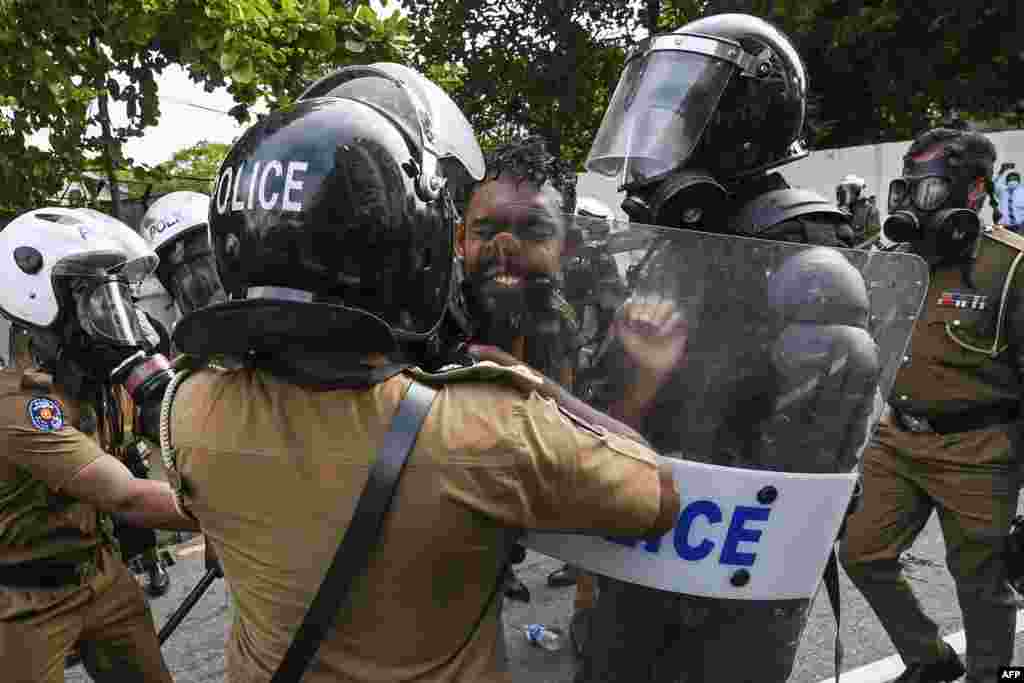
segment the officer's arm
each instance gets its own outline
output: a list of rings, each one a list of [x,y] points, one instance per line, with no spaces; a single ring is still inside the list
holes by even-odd
[[[80,470],[63,488],[63,492],[73,497],[95,505],[103,511],[114,514],[132,526],[197,531],[199,527],[198,522],[182,513],[178,507],[175,494],[169,485],[164,482],[135,478],[125,465],[112,456],[104,454]]]

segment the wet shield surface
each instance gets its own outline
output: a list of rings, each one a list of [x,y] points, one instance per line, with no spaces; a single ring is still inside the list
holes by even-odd
[[[631,415],[630,421],[673,466],[684,506],[676,527],[660,539],[599,538],[567,534],[530,534],[524,543],[533,549],[605,575],[675,593],[742,600],[802,600],[813,596],[854,487],[857,465],[903,357],[927,288],[927,264],[910,254],[845,250],[660,228],[578,216],[568,217],[562,273],[551,281],[563,329],[559,344],[539,344],[549,355],[530,363],[568,384],[578,396],[615,415]],[[516,284],[512,265],[492,268],[501,282]]]

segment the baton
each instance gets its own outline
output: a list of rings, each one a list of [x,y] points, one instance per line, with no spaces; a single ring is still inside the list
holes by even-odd
[[[219,566],[207,570],[205,574],[170,616],[158,634],[159,644],[162,646],[214,581],[223,576]],[[81,663],[81,656],[78,651],[66,657],[65,669]]]

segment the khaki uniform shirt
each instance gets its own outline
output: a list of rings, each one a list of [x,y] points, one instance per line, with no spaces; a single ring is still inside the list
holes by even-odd
[[[919,416],[935,419],[973,409],[983,405],[1017,401],[1020,396],[1019,380],[1010,360],[1011,354],[1006,350],[995,357],[967,349],[954,341],[946,327],[947,323],[957,328],[967,328],[977,314],[970,309],[951,307],[945,294],[953,292],[972,293],[964,282],[959,268],[944,268],[933,273],[923,311],[916,323],[909,349],[909,359],[898,372],[891,395],[893,404]],[[1000,447],[978,449],[974,442],[947,435],[942,448],[930,450],[926,457],[961,465],[981,465],[1006,464],[1010,462],[1009,444],[1005,437],[999,439]],[[887,429],[880,432],[881,439],[910,452],[915,435],[898,429]],[[989,309],[998,305],[997,297],[988,297],[987,305]],[[989,427],[986,431],[1006,431],[1001,426]]]
[[[104,454],[97,442],[80,430],[81,408],[80,403],[59,390],[49,375],[30,370],[0,369],[0,563],[9,564],[48,558],[81,558],[102,542],[96,507],[62,494],[62,489],[82,469]],[[0,619],[12,617],[31,609],[43,609],[39,601],[55,600],[72,587],[55,591],[30,591],[0,587]]]
[[[442,385],[415,443],[366,575],[355,581],[348,606],[321,647],[304,681],[505,681],[496,655],[499,631],[496,593],[514,529],[576,530],[601,534],[640,535],[651,529],[660,509],[660,488],[655,455],[643,446],[587,425],[538,395],[508,385],[470,380]],[[336,551],[410,377],[404,373],[365,390],[312,391],[252,370],[217,371],[209,368],[183,382],[172,405],[171,434],[188,506],[217,550],[239,608],[227,652],[229,681],[267,681],[282,659]]]

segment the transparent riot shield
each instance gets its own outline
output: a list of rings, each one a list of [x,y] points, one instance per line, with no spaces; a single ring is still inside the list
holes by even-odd
[[[558,347],[561,358],[539,369],[569,384],[575,394],[611,414],[624,415],[673,466],[683,506],[676,528],[658,540],[603,538],[571,534],[530,533],[526,546],[599,574],[679,594],[736,600],[809,600],[815,592],[853,492],[859,461],[903,357],[926,292],[928,273],[925,262],[910,254],[834,249],[567,216],[562,272],[553,282],[572,331]],[[487,272],[512,287],[520,281],[515,259],[503,253]]]

